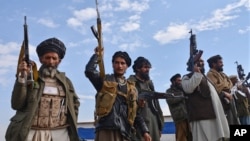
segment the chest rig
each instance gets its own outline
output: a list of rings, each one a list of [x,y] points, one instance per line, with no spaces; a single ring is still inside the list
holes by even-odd
[[[32,128],[35,129],[47,129],[62,128],[66,126],[67,117],[67,113],[66,98],[65,92],[62,86],[54,79],[50,78],[46,78],[45,80],[44,78],[45,83],[45,87],[44,87],[40,102],[34,118]]]
[[[118,83],[114,81],[107,81],[105,80],[103,84],[103,86],[101,90],[97,93],[96,98],[96,104],[95,108],[96,120],[99,120],[99,118],[103,117],[109,114],[111,110],[118,94],[124,97],[128,106],[128,112],[127,110],[128,115],[127,119],[131,126],[133,126],[135,117],[136,117],[137,105],[137,97],[138,99],[137,91],[133,82],[127,81],[127,93],[125,93],[121,91],[118,90]]]

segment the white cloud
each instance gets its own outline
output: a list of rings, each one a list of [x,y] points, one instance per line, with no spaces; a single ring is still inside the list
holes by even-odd
[[[244,29],[239,29],[239,31],[237,31],[241,34],[249,33],[250,31],[250,26],[249,26]]]
[[[96,14],[97,14],[95,9],[93,8],[85,8],[87,9],[77,10],[73,11],[73,17],[72,17],[67,20],[67,24],[72,27],[76,27],[83,26],[82,22],[84,21],[88,21],[89,20],[97,17]]]
[[[67,20],[67,24],[72,27],[76,27],[81,26],[83,25],[81,21],[76,18],[70,18]]]
[[[176,40],[185,38],[185,36],[186,38],[190,29],[189,28],[186,23],[182,24],[179,24],[171,23],[170,26],[167,27],[167,29],[158,31],[158,32],[152,37],[156,40],[161,44],[165,44],[170,43]]]
[[[86,21],[91,19],[96,18],[96,13],[97,15],[96,10],[97,9],[91,8],[85,8],[87,9],[77,10],[73,12],[74,17],[80,21]]]
[[[140,20],[140,16],[138,15],[134,15],[129,17],[129,21],[124,23],[121,27],[121,30],[125,32],[129,32],[137,30],[140,28],[140,23],[139,25]]]
[[[15,42],[11,42],[4,44],[0,44],[0,55],[6,54],[14,52],[20,51],[21,44],[19,44]]]
[[[130,12],[133,11],[131,12],[136,12],[140,13],[148,9],[149,7],[149,0],[142,0],[141,2],[128,0],[118,0],[117,3],[118,3],[118,7],[114,9],[116,10],[114,11],[124,11],[129,10]]]
[[[84,23],[85,22],[92,19],[97,17],[97,14],[95,9],[93,8],[85,8],[87,9],[77,10],[73,11],[73,17],[72,17],[67,20],[67,24],[71,27],[77,31],[78,31],[83,34],[87,33],[86,32],[86,27]]]
[[[202,20],[195,24],[187,23],[182,24],[178,24],[174,23],[170,24],[171,25],[165,29],[167,30],[161,30],[156,33],[153,37],[156,40],[161,44],[165,44],[170,43],[176,40],[183,39],[186,37],[187,37],[188,31],[189,30],[191,30],[187,28],[193,27],[193,29],[199,31],[212,30],[220,28],[229,26],[229,21],[233,21],[232,20],[237,18],[239,16],[237,15],[240,11],[239,8],[246,5],[249,5],[249,0],[241,0],[241,1],[234,3],[226,5],[225,7],[221,9],[216,9],[213,13],[212,11],[212,16],[213,17]],[[238,31],[241,32],[245,32],[242,30]]]
[[[135,22],[129,21],[130,22],[126,22],[121,28],[122,31],[127,32],[134,31],[140,28],[140,24],[139,24]]]
[[[1,85],[5,86],[9,80],[7,74],[12,73],[14,74],[17,68],[17,63],[21,47],[21,44],[19,44],[15,42],[9,42],[5,44],[0,44],[0,79]],[[37,61],[37,56],[36,56],[35,47],[31,45],[29,45],[29,49],[30,57],[31,60]],[[36,59],[32,59],[32,57],[34,58],[36,57]]]
[[[240,11],[240,7],[242,7],[246,5],[249,1],[247,0],[241,0],[241,1],[234,3],[226,5],[225,8],[214,10],[216,11],[212,12],[212,17],[208,19],[201,21],[196,25],[196,29],[200,31],[208,30],[212,30],[217,29],[219,28],[228,26],[229,23],[228,22],[232,20],[237,18],[239,16],[237,15]]]
[[[55,28],[59,26],[58,24],[54,23],[54,21],[50,19],[48,19],[42,18],[38,20],[38,24],[39,23],[46,26],[51,28]]]
[[[250,11],[250,1],[248,0],[247,0],[246,5],[245,5],[248,11],[249,9]]]
[[[130,51],[134,51],[136,48],[141,47],[147,47],[137,39],[138,40],[132,41],[131,41],[128,43],[123,43],[119,45],[119,48],[123,50]]]

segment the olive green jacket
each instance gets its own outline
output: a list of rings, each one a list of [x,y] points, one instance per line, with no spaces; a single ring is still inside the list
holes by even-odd
[[[29,132],[30,129],[33,122],[33,118],[38,107],[39,103],[45,84],[45,82],[41,79],[40,75],[38,79],[34,84],[33,86],[29,85],[27,85],[24,83],[20,83],[16,79],[12,93],[11,101],[11,105],[14,110],[16,110],[16,114],[10,119],[10,124],[7,129],[5,137],[7,141],[25,141]],[[59,83],[62,84],[66,94],[66,102],[68,113],[68,121],[67,121],[70,126],[68,127],[69,135],[71,141],[78,141],[79,139],[77,132],[77,127],[78,109],[80,105],[79,99],[75,92],[73,85],[69,79],[65,75],[65,73],[59,72],[55,76]]]

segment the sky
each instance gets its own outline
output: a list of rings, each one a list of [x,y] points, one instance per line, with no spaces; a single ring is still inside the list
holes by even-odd
[[[177,73],[183,75],[187,73],[186,68],[186,64],[189,57],[189,45],[190,29],[196,35],[197,49],[204,51],[202,57],[205,61],[210,57],[218,54],[223,57],[224,67],[224,72],[229,75],[236,75],[237,73],[235,61],[241,64],[246,74],[250,71],[249,59],[250,49],[250,0],[213,0],[205,1],[191,0],[187,1],[173,0],[98,0],[98,7],[102,23],[102,30],[104,50],[104,58],[105,72],[110,74],[112,71],[111,60],[113,53],[120,50],[128,52],[133,61],[140,56],[147,58],[152,64],[150,75],[154,83],[156,91],[165,92],[170,86],[170,77]],[[39,1],[27,0],[20,2],[19,0],[1,1],[0,12],[0,32],[0,106],[1,110],[0,123],[0,140],[4,140],[4,135],[10,119],[15,113],[10,104],[12,89],[14,84],[18,57],[20,49],[24,36],[23,30],[24,16],[27,17],[30,59],[35,61],[38,67],[41,65],[35,51],[38,44],[48,38],[55,37],[63,41],[67,48],[66,54],[59,67],[60,71],[66,72],[66,74],[71,80],[80,99],[81,105],[78,120],[80,122],[89,121],[93,121],[93,114],[95,102],[94,97],[96,92],[89,80],[85,77],[84,72],[85,66],[93,53],[94,49],[97,45],[97,41],[90,28],[93,24],[96,28],[96,20],[97,16],[96,9],[95,0],[47,0]],[[160,100],[161,107],[165,115],[169,115],[168,107],[165,100]],[[129,67],[125,75],[127,77],[133,73],[132,67]],[[206,71],[210,70],[206,62]]]

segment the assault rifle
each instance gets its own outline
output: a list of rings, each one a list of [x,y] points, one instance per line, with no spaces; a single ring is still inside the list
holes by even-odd
[[[203,52],[202,50],[197,50],[196,35],[194,34],[192,34],[192,28],[189,33],[191,34],[190,39],[190,55],[189,59],[187,63],[188,66],[187,71],[191,71],[192,72],[193,70],[195,60],[196,61],[202,56]]]
[[[243,85],[247,87],[250,87],[250,83],[248,81],[250,77],[250,71],[248,74],[246,77],[247,78],[243,78],[245,77],[244,68],[243,70],[242,65],[238,64],[237,60],[235,63],[236,63],[237,67],[237,71],[239,79],[241,80]]]
[[[245,76],[244,72],[244,68],[243,70],[242,65],[238,64],[237,60],[236,62],[235,62],[237,66],[237,70],[238,76],[240,80],[244,80],[244,76]]]
[[[25,79],[26,79],[28,84],[33,84],[30,86],[33,86],[34,82],[36,82],[38,78],[38,73],[36,63],[30,60],[29,55],[29,48],[28,44],[29,46],[28,39],[28,27],[26,21],[26,15],[24,18],[24,38],[20,51],[18,60],[16,76],[18,76],[20,74],[18,66],[19,66],[19,63],[20,65],[22,61],[26,61],[27,64],[30,69],[29,73]]]
[[[23,42],[24,46],[24,52],[25,58],[24,58],[26,62],[30,68],[30,73],[29,71],[30,75],[29,73],[27,80],[27,83],[33,83],[34,81],[33,76],[33,72],[32,65],[31,61],[29,57],[29,47],[28,43],[29,45],[28,40],[28,27],[26,21],[26,15],[24,18],[24,42],[23,40],[24,44]]]
[[[95,0],[96,4],[97,18],[97,31],[94,26],[91,26],[91,30],[94,35],[96,38],[98,42],[98,48],[97,48],[99,52],[98,57],[98,64],[100,71],[100,76],[103,78],[105,74],[104,65],[103,56],[102,52],[104,49],[103,45],[102,32],[102,27],[101,20],[98,8],[98,4],[97,0]]]
[[[161,92],[149,91],[144,90],[140,92],[139,95],[139,99],[161,99],[176,98],[180,98],[185,99],[188,97],[182,96],[176,96],[172,93],[163,93]]]

